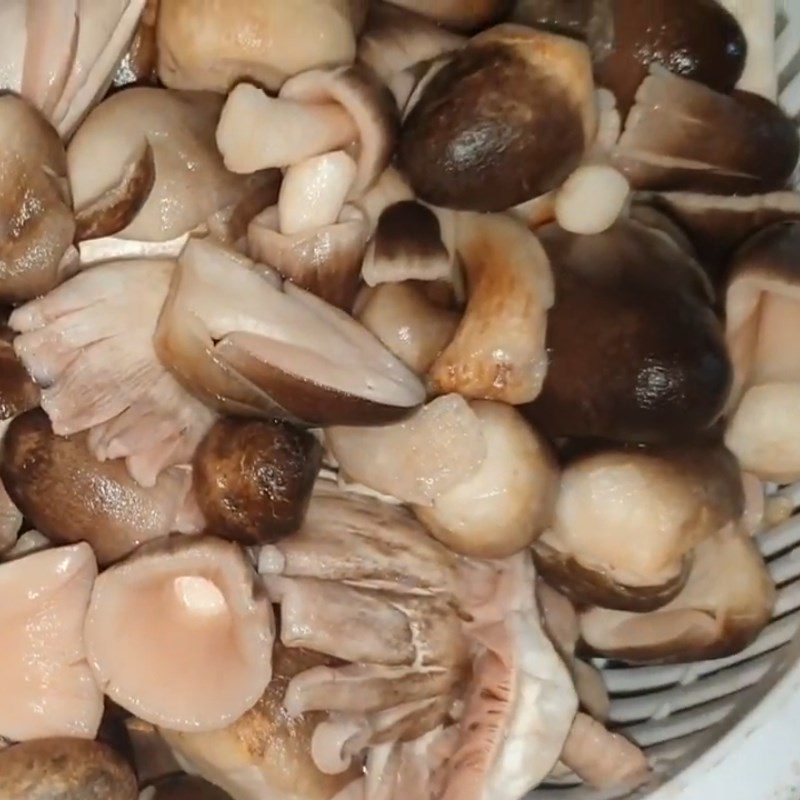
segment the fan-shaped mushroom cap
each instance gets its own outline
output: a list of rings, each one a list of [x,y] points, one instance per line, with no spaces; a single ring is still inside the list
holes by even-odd
[[[734,525],[728,527],[698,545],[688,582],[679,595],[666,606],[646,614],[593,608],[581,615],[581,631],[584,642],[596,653],[637,663],[658,663],[681,662],[722,657],[738,652],[752,642],[771,618],[775,599],[775,587],[756,545],[749,536],[739,532]]]
[[[420,198],[435,205],[479,211],[502,211],[557,187],[577,166],[596,133],[596,114],[589,52],[581,42],[520,26],[502,25],[483,33],[451,57],[426,84],[404,120],[398,153],[400,165]]]
[[[662,442],[688,438],[708,428],[719,418],[727,399],[731,381],[731,368],[720,326],[713,312],[707,279],[697,263],[668,237],[637,222],[620,220],[606,232],[595,236],[576,236],[553,225],[536,230],[552,265],[557,300],[547,318],[547,348],[550,359],[541,395],[526,411],[548,436],[594,437],[635,442]]]
[[[451,28],[469,30],[484,26],[500,18],[510,5],[510,0],[439,0],[433,4],[424,0],[389,0],[392,4],[429,17],[438,23]]]
[[[97,565],[91,549],[86,543],[32,554],[0,565],[0,616],[0,672],[3,676],[4,690],[0,699],[0,736],[18,741],[54,736],[71,736],[90,739],[96,736],[103,709],[102,694],[95,682],[88,664],[83,638],[83,627],[93,583],[97,574]],[[4,767],[0,772],[0,787],[6,774]]]
[[[113,749],[101,743],[69,738],[51,738],[14,745],[0,752],[0,795],[4,798],[24,798],[28,800],[82,800],[101,797],[105,800],[138,800],[138,791],[135,778],[130,767]]]
[[[403,418],[424,400],[424,391],[418,379],[357,322],[343,312],[288,283],[282,288],[260,276],[250,260],[205,241],[192,240],[182,254],[161,319],[155,345],[162,361],[196,395],[230,413],[283,417],[315,424],[375,424]]]
[[[222,729],[254,706],[270,681],[273,635],[273,613],[247,557],[236,545],[211,537],[175,537],[143,546],[127,560],[105,571],[95,585],[86,622],[86,649],[95,678],[112,700],[147,722],[179,731],[206,731]]]
[[[687,580],[693,548],[728,523],[740,520],[745,508],[740,471],[734,457],[720,446],[695,445],[640,449],[609,449],[577,458],[564,471],[552,525],[534,546],[534,554],[542,577],[577,603],[644,612],[664,605],[677,595]]]

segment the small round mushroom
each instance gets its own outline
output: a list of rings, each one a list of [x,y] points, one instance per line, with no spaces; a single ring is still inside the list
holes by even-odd
[[[417,13],[427,16],[441,25],[459,30],[470,30],[485,26],[500,18],[508,8],[511,0],[440,0],[434,4],[424,0],[389,0],[392,4]]]
[[[197,449],[193,461],[193,482],[195,494],[209,530],[216,535],[247,545],[270,543],[297,530],[302,523],[321,462],[321,446],[313,435],[295,428],[287,423],[227,418],[216,423]]]
[[[595,437],[620,441],[649,443],[685,440],[713,426],[723,411],[731,385],[731,367],[720,325],[711,307],[712,297],[706,276],[693,258],[660,232],[632,221],[620,220],[606,232],[591,237],[571,234],[553,224],[536,230],[549,259],[555,281],[557,301],[547,317],[548,368],[540,396],[525,411],[548,437]]]
[[[589,53],[584,44],[562,37],[516,25],[501,25],[476,37],[463,49],[457,52],[429,79],[403,123],[398,152],[399,163],[419,198],[438,206],[479,211],[502,211],[558,187],[579,164],[595,137],[596,113]]]
[[[144,488],[130,476],[122,460],[99,462],[89,449],[85,433],[62,438],[54,434],[47,416],[40,409],[18,416],[10,425],[3,440],[0,478],[14,503],[31,523],[52,541],[58,543],[89,541],[101,565],[109,564],[125,556],[143,542],[164,536],[176,529],[196,529],[194,522],[183,517],[191,485],[191,475],[188,470],[175,467],[163,472],[152,488]]]
[[[173,537],[144,545],[127,560],[106,570],[96,581],[86,621],[85,638],[89,662],[98,683],[113,701],[146,722],[178,731],[206,731],[222,729],[253,707],[270,681],[274,623],[271,608],[248,558],[236,544],[208,536],[194,537]]]
[[[525,421],[515,409],[499,403],[473,402],[470,406],[480,422],[486,445],[486,457],[471,476],[439,495],[430,506],[414,505],[415,513],[437,539],[458,553],[480,558],[503,558],[518,552],[532,543],[550,523],[557,492],[558,468],[549,446]]]
[[[666,604],[678,594],[688,578],[693,548],[730,522],[739,521],[745,509],[740,469],[732,455],[720,446],[694,445],[653,448],[606,449],[576,458],[565,468],[551,526],[534,545],[534,557],[543,578],[579,605],[593,605],[632,611],[648,611]]]
[[[755,543],[750,536],[729,525],[697,546],[688,583],[676,598],[658,610],[643,614],[597,608],[588,609],[581,616],[581,632],[584,643],[595,653],[636,663],[675,663],[724,657],[740,651],[753,641],[770,620],[775,602],[775,586]]]
[[[135,778],[130,767],[113,749],[101,743],[67,738],[50,738],[18,744],[0,751],[0,797],[30,800],[85,800],[95,798],[106,800],[137,800],[139,796]]]

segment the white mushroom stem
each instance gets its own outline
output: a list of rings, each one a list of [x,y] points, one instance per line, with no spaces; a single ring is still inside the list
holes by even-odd
[[[348,194],[355,178],[357,167],[355,161],[342,150],[310,158],[287,169],[281,187],[278,205],[281,234],[291,235],[333,224],[338,220]]]
[[[630,193],[630,186],[626,178],[613,167],[601,164],[588,164],[580,167],[568,178],[556,195],[555,208],[556,220],[563,229],[576,234],[589,235],[602,233],[612,226],[624,210]]]
[[[339,149],[358,138],[358,130],[352,117],[337,103],[312,104],[272,97],[253,85],[244,83],[236,87],[229,95],[222,112],[217,130],[217,143],[227,168],[236,173],[246,174],[270,167],[287,167],[314,156]]]

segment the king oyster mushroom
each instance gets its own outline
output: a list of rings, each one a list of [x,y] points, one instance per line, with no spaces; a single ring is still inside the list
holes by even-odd
[[[553,224],[536,230],[549,258],[555,280],[557,302],[547,316],[548,369],[540,396],[525,412],[550,437],[593,437],[632,442],[658,442],[684,440],[708,429],[717,421],[727,400],[731,382],[731,367],[720,325],[711,307],[713,297],[704,273],[694,259],[664,234],[633,221],[620,220],[606,232],[593,236],[576,236]]]
[[[36,110],[24,100],[12,94],[2,94],[0,98],[0,131],[4,144],[0,165],[0,185],[3,195],[3,224],[0,230],[0,301],[7,303],[19,302],[47,291],[64,279],[76,267],[74,250],[71,246],[75,228],[66,178],[66,164],[64,148],[56,132]]]
[[[47,538],[57,543],[89,542],[102,566],[124,557],[143,542],[164,536],[176,529],[194,533],[202,524],[191,497],[191,472],[185,468],[173,467],[163,472],[152,487],[144,488],[130,476],[123,462],[118,460],[98,461],[89,449],[86,434],[63,437],[55,435],[45,414],[38,409],[17,417],[10,425],[3,440],[0,477],[14,504]]]
[[[176,265],[172,261],[138,260],[126,262],[113,261],[79,274],[50,293],[15,310],[10,319],[11,326],[22,333],[14,341],[15,350],[29,372],[43,388],[41,402],[57,435],[70,435],[88,431],[87,445],[99,460],[125,458],[130,473],[142,486],[153,487],[162,469],[187,462],[214,419],[214,413],[188,393],[157,360],[152,340]]]
[[[446,27],[469,30],[485,26],[500,18],[510,5],[510,0],[441,0],[435,3],[430,3],[423,0],[389,0],[392,4],[417,13],[427,16],[436,22]]]
[[[584,643],[595,653],[636,663],[672,663],[723,657],[740,651],[753,641],[770,620],[775,602],[775,586],[755,543],[735,525],[729,525],[698,545],[695,551],[692,569],[685,587],[670,603],[657,610],[643,614],[592,607],[581,614],[581,632]]]
[[[578,604],[645,612],[666,604],[679,593],[688,579],[694,548],[725,525],[740,520],[745,509],[741,475],[734,457],[721,446],[686,445],[645,448],[605,448],[574,459],[564,470],[552,525],[534,545],[534,556],[543,578]]]
[[[91,549],[86,543],[31,554],[0,565],[0,597],[2,601],[2,623],[0,627],[0,672],[3,676],[4,690],[0,696],[0,735],[17,742],[52,736],[68,736],[91,739],[96,736],[103,711],[102,693],[95,682],[88,664],[83,638],[83,627],[93,583],[97,574],[97,565]],[[6,775],[5,768],[0,768],[0,787]],[[0,790],[0,796],[20,797],[29,795],[4,795]]]
[[[234,544],[212,537],[173,537],[143,545],[125,561],[106,570],[95,583],[85,627],[86,652],[96,680],[112,700],[145,721],[177,731],[209,731],[224,728],[254,706],[270,681],[274,627],[271,607],[245,554]]]
[[[406,416],[424,400],[424,390],[415,376],[352,317],[287,282],[282,288],[275,275],[264,277],[248,259],[206,241],[191,240],[181,255],[156,336],[156,349],[162,362],[196,395],[227,413],[284,418],[318,425],[387,423]]]
[[[188,233],[201,229],[233,243],[245,234],[248,222],[258,212],[276,201],[279,173],[267,170],[245,178],[226,171],[214,142],[214,134],[222,107],[222,99],[209,93],[188,93],[148,87],[135,87],[114,94],[93,110],[71,141],[67,153],[70,181],[76,209],[77,229],[83,264],[121,257],[154,257],[179,254]]]
[[[106,800],[136,800],[139,796],[135,777],[129,765],[111,748],[101,743],[71,738],[46,738],[12,746],[0,752],[0,795],[3,799],[22,798],[27,800],[86,800],[91,797]]]
[[[435,205],[479,211],[502,211],[558,187],[577,166],[596,135],[596,114],[589,52],[583,43],[517,25],[502,25],[481,34],[452,56],[427,82],[403,123],[398,152],[399,163],[419,198]]]
[[[794,422],[800,400],[800,360],[793,345],[793,334],[798,328],[798,287],[800,283],[800,221],[776,224],[755,235],[743,245],[734,257],[726,296],[727,338],[735,370],[735,383],[725,441],[741,461],[743,468],[768,481],[792,482],[800,478],[800,440],[795,432]]]

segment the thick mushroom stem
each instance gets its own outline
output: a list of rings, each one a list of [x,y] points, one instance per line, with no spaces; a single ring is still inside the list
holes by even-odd
[[[457,218],[457,250],[466,271],[469,294],[468,305],[454,339],[434,363],[429,372],[430,387],[438,393],[457,392],[470,398],[498,400],[513,404],[521,404],[535,399],[541,390],[547,368],[545,341],[547,314],[554,301],[553,281],[548,258],[538,240],[522,223],[506,216],[465,213]]]
[[[207,731],[221,729],[240,717],[259,700],[270,680],[272,646],[274,634],[272,611],[248,559],[237,545],[210,537],[175,537],[144,546],[126,561],[105,571],[95,584],[85,628],[87,653],[95,678],[112,700],[147,722],[177,731]]]

